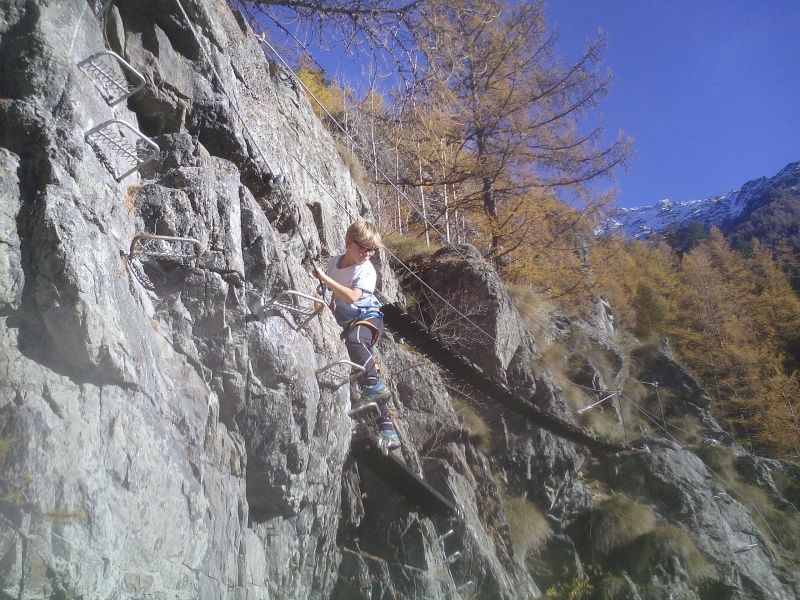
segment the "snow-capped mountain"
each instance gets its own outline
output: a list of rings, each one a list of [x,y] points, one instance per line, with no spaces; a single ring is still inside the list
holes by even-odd
[[[715,225],[723,231],[729,230],[748,216],[756,209],[769,201],[771,191],[777,189],[796,190],[800,196],[800,161],[789,164],[773,177],[764,177],[747,182],[740,188],[721,196],[713,196],[708,198],[678,202],[665,199],[654,205],[634,208],[616,208],[607,212],[595,231],[596,235],[605,235],[622,229],[628,236],[643,239],[654,233],[661,233],[670,225],[681,227],[693,221],[699,222],[706,228]]]

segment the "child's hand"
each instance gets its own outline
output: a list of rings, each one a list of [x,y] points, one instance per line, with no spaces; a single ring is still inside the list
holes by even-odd
[[[319,268],[316,263],[312,263],[312,275],[324,283],[327,283],[329,278],[326,273]]]

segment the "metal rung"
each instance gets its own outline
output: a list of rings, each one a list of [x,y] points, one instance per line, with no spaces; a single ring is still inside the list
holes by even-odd
[[[135,171],[158,155],[159,149],[158,145],[130,125],[120,120],[112,119],[101,124],[85,133],[84,139],[93,149],[100,160],[118,182]]]
[[[141,90],[145,85],[145,78],[126,61],[114,52],[108,51],[103,51],[94,54],[77,64],[80,69],[87,74],[107,105],[114,106]],[[129,83],[129,79],[133,79],[136,83]],[[118,73],[121,68],[122,73]]]
[[[454,529],[450,529],[450,530],[438,537],[438,543],[443,544],[445,540],[451,536],[455,533]]]
[[[293,290],[285,290],[277,295],[263,307],[261,313],[271,309],[282,309],[288,312],[303,318],[304,319],[295,325],[294,328],[297,332],[304,327],[325,309],[325,302],[319,298]],[[311,305],[299,303],[302,301],[310,302]],[[332,363],[329,367],[339,363]]]
[[[751,543],[739,548],[734,550],[735,553],[741,553],[749,551],[754,549],[758,547],[758,543]]]
[[[317,379],[321,386],[330,388],[335,390],[348,383],[365,371],[364,367],[348,360],[339,360],[324,366],[315,372]]]
[[[470,580],[469,580],[457,588],[456,592],[460,594],[462,593],[473,586],[474,586],[474,581]]]
[[[154,259],[164,259],[183,264],[188,264],[195,268],[198,264],[199,258],[203,251],[201,243],[196,239],[187,237],[167,236],[143,233],[135,236],[132,240],[128,257],[131,262],[138,256],[144,256]]]
[[[462,557],[462,555],[461,551],[457,551],[452,554],[453,555],[447,556],[445,557],[445,561],[448,565],[452,564],[458,560]]]
[[[587,411],[597,406],[611,398],[615,397],[617,394],[617,392],[613,392],[613,393],[598,401],[577,411],[578,414],[582,414]]]

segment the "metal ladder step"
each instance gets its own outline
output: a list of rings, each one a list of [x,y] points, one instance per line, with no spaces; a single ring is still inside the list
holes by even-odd
[[[328,364],[318,369],[315,373],[320,386],[335,390],[352,381],[365,371],[364,367],[348,360],[339,360]]]
[[[145,257],[151,259],[164,260],[187,266],[197,267],[203,250],[202,245],[197,239],[188,237],[170,236],[141,233],[135,236],[131,243],[128,258],[131,263],[138,257]]]
[[[109,51],[103,51],[93,54],[78,64],[79,69],[87,75],[107,105],[112,107],[133,95],[145,87],[145,79],[138,71],[116,53]]]
[[[84,136],[85,141],[91,146],[100,161],[118,182],[139,169],[146,163],[156,158],[159,152],[159,146],[130,125],[121,120],[111,119],[87,131]]]

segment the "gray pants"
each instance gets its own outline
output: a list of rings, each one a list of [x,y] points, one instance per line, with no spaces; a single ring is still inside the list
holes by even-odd
[[[383,319],[379,317],[373,317],[357,322],[345,330],[342,334],[351,362],[363,366],[365,370],[359,379],[360,385],[375,385],[379,379],[376,365],[371,350],[383,333]],[[377,422],[380,429],[394,429],[387,402],[379,402],[381,415]],[[364,320],[371,325],[363,324]]]
[[[370,325],[366,325],[358,322],[346,329],[343,333],[346,348],[351,361],[364,367],[364,372],[358,380],[363,385],[374,385],[378,380],[377,368],[371,350],[383,332],[383,321],[380,317],[365,319]]]

